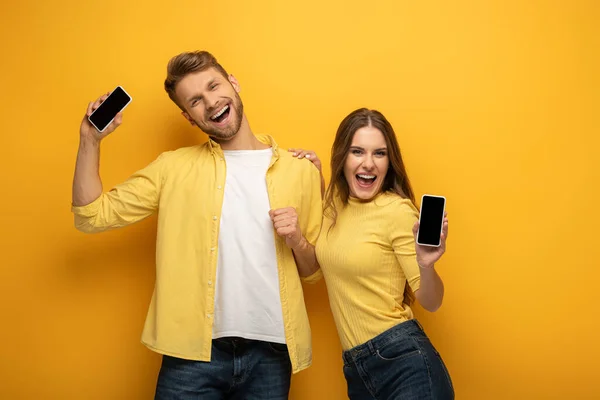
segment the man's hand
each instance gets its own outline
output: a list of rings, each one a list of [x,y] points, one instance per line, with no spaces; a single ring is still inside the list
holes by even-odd
[[[109,94],[108,92],[100,97],[94,102],[89,102],[86,114],[83,118],[80,128],[80,136],[81,140],[92,140],[96,142],[100,142],[104,138],[114,131],[122,122],[122,113],[118,113],[115,118],[107,128],[102,132],[100,132],[89,122],[88,117],[105,101]]]
[[[89,122],[88,117],[105,101],[109,94],[107,93],[102,96],[95,101],[88,104],[87,111],[83,118],[80,128],[80,139],[73,182],[72,197],[72,206],[82,206],[90,203],[99,197],[102,193],[102,183],[99,175],[100,141],[114,131],[122,122],[122,115],[120,112],[107,128],[101,133]]]
[[[301,246],[304,239],[298,223],[298,216],[295,208],[291,207],[277,209],[271,210],[270,209],[269,214],[273,223],[274,228],[279,236],[285,238],[287,246],[293,250]]]

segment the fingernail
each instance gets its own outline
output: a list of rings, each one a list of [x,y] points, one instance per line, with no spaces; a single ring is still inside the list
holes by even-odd
[[[306,158],[310,158],[310,154],[306,154],[305,156]]]
[[[296,156],[297,154],[298,153],[293,153],[293,156]]]

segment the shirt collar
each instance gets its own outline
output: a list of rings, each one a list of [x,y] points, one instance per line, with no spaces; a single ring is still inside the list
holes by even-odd
[[[273,155],[277,160],[280,156],[280,152],[279,147],[271,135],[262,135],[258,134],[254,136],[262,143],[268,145],[272,148]],[[220,145],[209,136],[208,143],[210,149],[213,154],[217,154],[221,156],[223,155],[223,151]]]

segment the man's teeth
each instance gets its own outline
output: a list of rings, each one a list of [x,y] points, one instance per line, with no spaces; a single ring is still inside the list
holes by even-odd
[[[218,112],[211,117],[211,120],[214,120],[223,114],[229,107],[230,106],[226,105]]]
[[[374,175],[370,175],[358,174],[358,177],[364,179],[374,179],[377,177]]]

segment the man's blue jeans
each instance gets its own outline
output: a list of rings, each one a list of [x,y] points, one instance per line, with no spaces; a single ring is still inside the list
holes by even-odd
[[[234,399],[245,400],[283,400],[288,398],[291,376],[291,363],[286,345],[238,338],[221,338],[212,341],[212,353],[210,362],[192,361],[164,355],[158,378],[155,400],[184,400],[191,399],[214,400]]]

